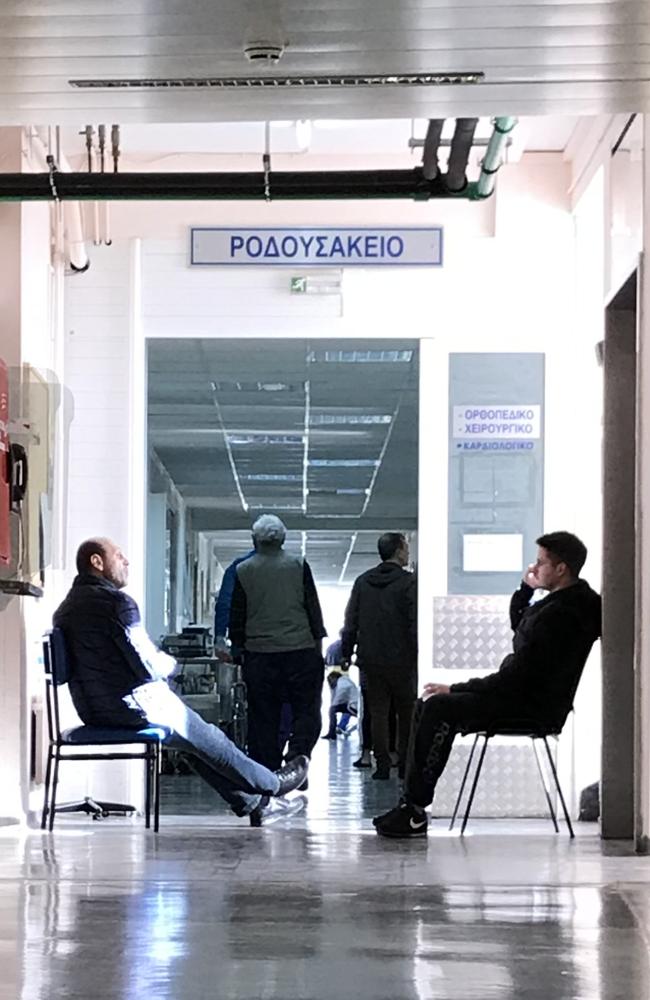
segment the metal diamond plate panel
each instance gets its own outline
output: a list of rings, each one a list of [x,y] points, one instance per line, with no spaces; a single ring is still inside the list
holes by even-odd
[[[495,818],[524,818],[548,816],[548,810],[531,743],[528,739],[512,739],[499,742],[494,739],[489,743],[471,814],[476,817]],[[432,811],[434,816],[451,816],[474,737],[457,739],[447,766],[437,788]],[[482,740],[478,745],[473,764],[474,769]],[[469,780],[465,790],[466,797],[469,785]]]
[[[512,634],[509,623],[509,596],[454,595],[434,598],[433,628],[434,632],[434,662],[437,669],[454,669],[475,670],[482,673],[489,673],[497,669],[503,657],[512,651]]]

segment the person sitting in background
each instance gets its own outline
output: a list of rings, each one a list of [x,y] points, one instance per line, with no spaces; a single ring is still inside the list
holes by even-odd
[[[583,543],[573,534],[561,531],[539,536],[537,562],[530,566],[510,605],[510,618],[514,636],[512,653],[505,657],[496,673],[451,685],[427,684],[414,712],[403,799],[396,807],[373,821],[378,833],[385,837],[410,838],[427,836],[426,807],[431,804],[438,781],[446,765],[457,732],[479,732],[493,724],[508,727],[536,726],[548,732],[560,732],[570,711],[582,670],[594,642],[601,634],[601,599],[579,575],[588,553]],[[530,604],[537,587],[547,591],[545,598]]]
[[[358,716],[359,696],[358,688],[351,679],[346,668],[339,670],[332,670],[326,677],[332,693],[331,704],[329,711],[329,730],[322,738],[335,741],[337,734],[337,715],[342,714],[341,723],[346,716]],[[345,735],[348,728],[341,725],[340,732]]]
[[[165,746],[185,751],[194,770],[227,801],[236,815],[257,817],[270,798],[284,795],[306,781],[308,758],[299,757],[275,772],[253,761],[235,746],[221,730],[205,721],[170,690],[167,681],[175,669],[177,662],[154,646],[141,623],[139,610],[134,600],[123,591],[128,579],[128,561],[118,546],[108,538],[92,538],[80,544],[76,557],[77,575],[68,594],[53,616],[53,625],[61,629],[65,639],[71,670],[69,689],[75,708],[83,724],[96,727],[139,730],[153,724],[164,726],[171,731]]]

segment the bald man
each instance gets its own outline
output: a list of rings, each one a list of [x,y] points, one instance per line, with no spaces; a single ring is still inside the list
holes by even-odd
[[[235,746],[220,729],[209,724],[185,705],[166,683],[176,665],[175,661],[154,646],[141,623],[138,605],[123,590],[128,581],[128,560],[117,544],[106,538],[92,538],[80,544],[76,557],[77,575],[67,596],[55,613],[53,623],[64,633],[71,670],[69,688],[76,711],[84,724],[95,727],[138,730],[153,724],[164,725],[172,731],[165,745],[186,751],[193,767],[229,804],[237,815],[261,816],[271,796],[281,796],[302,784],[306,778],[308,763],[306,757],[296,758],[282,768],[273,771],[253,761]]]

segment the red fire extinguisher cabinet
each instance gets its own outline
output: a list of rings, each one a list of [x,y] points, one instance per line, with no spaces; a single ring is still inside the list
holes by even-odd
[[[4,361],[0,358],[0,565],[8,565],[11,560],[10,511],[9,456],[9,439],[8,434],[9,412],[8,381],[7,367]]]

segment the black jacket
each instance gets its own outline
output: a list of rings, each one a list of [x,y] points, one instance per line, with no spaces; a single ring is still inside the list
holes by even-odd
[[[364,669],[370,669],[374,666],[417,670],[417,588],[415,576],[393,562],[386,561],[357,577],[346,609],[344,628],[342,634],[342,657],[349,660],[356,645],[358,665]]]
[[[138,729],[147,724],[145,713],[134,707],[128,707],[123,700],[135,687],[152,680],[152,676],[129,637],[129,630],[141,626],[139,609],[133,599],[106,580],[91,573],[76,576],[71,589],[53,617],[54,626],[61,628],[65,636],[70,666],[69,688],[75,708],[83,723],[94,726]]]
[[[570,711],[583,668],[594,641],[601,636],[601,599],[583,579],[576,584],[550,593],[532,606],[527,605],[534,591],[524,583],[513,596],[510,607],[511,625],[514,631],[513,652],[504,659],[498,671],[487,676],[451,685],[451,692],[471,692],[483,694],[491,708],[507,717],[533,720],[560,730]]]

